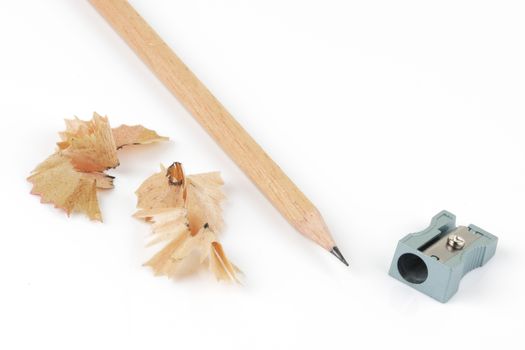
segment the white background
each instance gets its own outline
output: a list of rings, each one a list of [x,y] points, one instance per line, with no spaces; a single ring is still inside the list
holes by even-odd
[[[7,349],[307,349],[336,347],[341,349],[386,348],[496,348],[523,349],[525,298],[525,244],[523,219],[525,191],[524,131],[525,55],[525,9],[523,1],[248,1],[244,0],[131,1],[142,14],[320,209],[352,267],[348,268],[294,231],[86,1],[2,1],[0,8],[0,87],[2,183],[0,253],[0,348]],[[131,218],[135,208],[134,191],[146,176],[175,160],[183,162],[187,173],[221,170],[226,183],[225,230],[221,239],[230,257],[245,273],[244,286],[217,283],[207,270],[179,282],[157,277],[141,265],[152,253],[143,246],[151,227]],[[31,170],[52,152],[65,117],[90,118],[93,111],[108,115],[113,125],[141,123],[173,138],[171,143],[131,148],[120,152],[121,166],[114,170],[116,189],[99,194],[105,223],[96,223],[79,214],[68,217],[50,205],[41,205],[25,180]],[[458,224],[475,224],[500,237],[497,254],[487,265],[466,275],[457,294],[446,304],[439,303],[386,275],[397,241],[406,234],[426,228],[432,216],[444,208],[458,215]]]

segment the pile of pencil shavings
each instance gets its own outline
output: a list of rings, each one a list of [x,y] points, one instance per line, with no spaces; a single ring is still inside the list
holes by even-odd
[[[42,203],[53,203],[55,207],[63,209],[69,215],[73,212],[85,213],[90,219],[102,221],[102,217],[98,203],[97,194],[97,189],[112,189],[114,177],[104,173],[107,169],[115,168],[120,164],[117,155],[117,150],[128,145],[145,144],[169,139],[161,136],[155,132],[140,126],[129,126],[125,125],[112,129],[107,118],[95,113],[91,121],[83,121],[78,119],[66,120],[66,131],[59,133],[61,141],[57,143],[58,149],[50,156],[33,170],[28,180],[33,186],[31,194],[40,195]]]
[[[225,197],[222,191],[223,182],[218,172],[185,176],[180,163],[175,163],[167,169],[162,167],[161,172],[147,178],[136,192],[139,210],[134,216],[152,224],[152,238],[148,244],[165,243],[164,247],[144,264],[153,269],[156,275],[163,275],[173,278],[195,271],[200,266],[206,263],[218,280],[239,281],[237,276],[239,269],[229,261],[216,237],[223,227],[221,203]],[[59,133],[61,139],[55,152],[33,170],[28,179],[33,185],[31,193],[41,196],[42,203],[50,203],[63,210],[69,215],[73,212],[85,213],[90,219],[103,221],[97,198],[97,190],[113,188],[113,177],[104,172],[119,165],[117,150],[128,145],[136,145],[168,140],[153,131],[140,126],[129,126],[125,125],[112,129],[107,118],[95,113],[91,121],[83,121],[78,119],[66,120],[66,131]]]
[[[144,182],[136,192],[139,210],[133,215],[152,224],[152,236],[148,245],[165,242],[165,246],[152,257],[145,265],[151,267],[156,275],[163,275],[174,278],[195,271],[201,264],[207,264],[210,270],[218,280],[239,281],[237,277],[240,270],[228,260],[222,247],[217,239],[217,235],[224,226],[222,215],[221,203],[225,198],[222,188],[223,182],[218,172],[207,173],[185,176],[181,163],[173,163],[169,168],[161,167],[161,171],[149,177]]]

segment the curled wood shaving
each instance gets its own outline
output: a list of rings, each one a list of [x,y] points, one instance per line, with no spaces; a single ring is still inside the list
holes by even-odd
[[[191,265],[194,261],[189,259],[191,255],[196,255],[198,259],[198,263],[203,263],[209,255],[208,248],[216,238],[215,233],[208,228],[203,227],[196,235],[192,235],[187,229],[183,234],[167,243],[161,250],[145,263],[146,266],[150,266],[156,275],[174,276],[183,274],[187,271],[193,271],[196,267]]]
[[[219,280],[234,280],[239,282],[236,276],[236,272],[240,272],[235,265],[231,264],[225,254],[221,244],[215,241],[211,243],[210,260],[210,269],[215,275]]]
[[[198,264],[207,263],[210,269],[219,280],[238,281],[237,275],[240,271],[230,263],[217,239],[217,234],[222,230],[223,226],[221,203],[225,198],[222,188],[223,182],[218,172],[185,176],[181,163],[174,163],[168,169],[161,165],[161,171],[147,178],[136,192],[140,210],[133,216],[151,223],[153,232],[149,245],[165,241],[165,246],[148,261],[144,265],[151,267],[156,275],[163,275],[174,278],[196,269]]]
[[[101,220],[101,215],[96,194],[97,183],[103,186],[108,186],[112,183],[112,179],[105,179],[104,174],[92,173],[83,173],[76,170],[68,158],[62,154],[56,153],[50,157],[36,168],[28,180],[33,184],[32,194],[40,195],[42,203],[52,203],[58,208],[65,210],[68,215],[73,212],[84,212],[91,220]]]
[[[107,117],[102,117],[96,113],[94,113],[93,119],[89,121],[71,120],[66,123],[67,130],[61,133],[62,141],[58,145],[63,154],[69,157],[76,169],[83,172],[102,171],[117,167],[119,163],[116,150],[117,149]]]
[[[203,225],[208,224],[213,231],[220,232],[223,228],[224,224],[222,216],[222,212],[221,203],[225,198],[222,188],[223,182],[219,172],[212,172],[211,173],[192,175],[188,176],[187,183],[187,193],[186,206],[188,209],[188,216],[190,231],[193,233],[197,232]]]
[[[113,177],[104,173],[105,170],[118,166],[117,147],[114,137],[115,129],[111,129],[107,118],[94,113],[93,119],[87,121],[83,121],[77,118],[65,121],[67,130],[59,133],[61,141],[57,143],[58,147],[54,154],[49,157],[34,169],[28,179],[33,185],[32,194],[40,195],[42,203],[52,203],[57,207],[65,210],[68,215],[73,212],[81,212],[86,214],[90,219],[102,221],[96,193],[96,189],[113,189]],[[145,143],[167,139],[157,135],[154,131],[143,128],[150,135],[156,135],[155,140],[149,139],[142,132],[131,135],[127,132],[125,139],[132,143]],[[118,130],[125,130],[126,128],[119,127]],[[123,132],[117,130],[117,135]]]
[[[129,145],[150,144],[151,143],[168,140],[168,138],[159,135],[154,131],[146,128],[140,125],[130,126],[126,125],[122,125],[117,128],[112,129],[117,149]]]
[[[137,207],[145,209],[162,208],[167,208],[184,207],[184,197],[183,192],[185,187],[176,185],[172,182],[173,178],[169,176],[165,167],[161,165],[161,171],[151,176],[145,180],[136,192],[137,200]]]
[[[134,217],[144,220],[152,224],[153,233],[149,242],[148,246],[164,241],[167,241],[175,239],[187,233],[188,229],[186,209],[182,208],[158,208],[156,209],[150,209],[140,210],[134,214]]]

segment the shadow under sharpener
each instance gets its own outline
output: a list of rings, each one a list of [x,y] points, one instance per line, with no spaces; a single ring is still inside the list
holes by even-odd
[[[448,211],[443,211],[432,218],[430,226],[422,232],[409,234],[399,241],[392,262],[389,272],[391,276],[441,302],[445,303],[457,292],[461,278],[470,271],[485,264],[495,254],[498,238],[474,225],[455,227],[456,216]]]

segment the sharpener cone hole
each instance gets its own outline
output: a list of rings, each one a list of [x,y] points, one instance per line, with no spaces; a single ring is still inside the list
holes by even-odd
[[[421,284],[427,279],[428,275],[428,269],[425,263],[421,258],[414,254],[410,253],[407,253],[400,256],[397,263],[398,270],[400,274],[407,282],[417,284]]]

